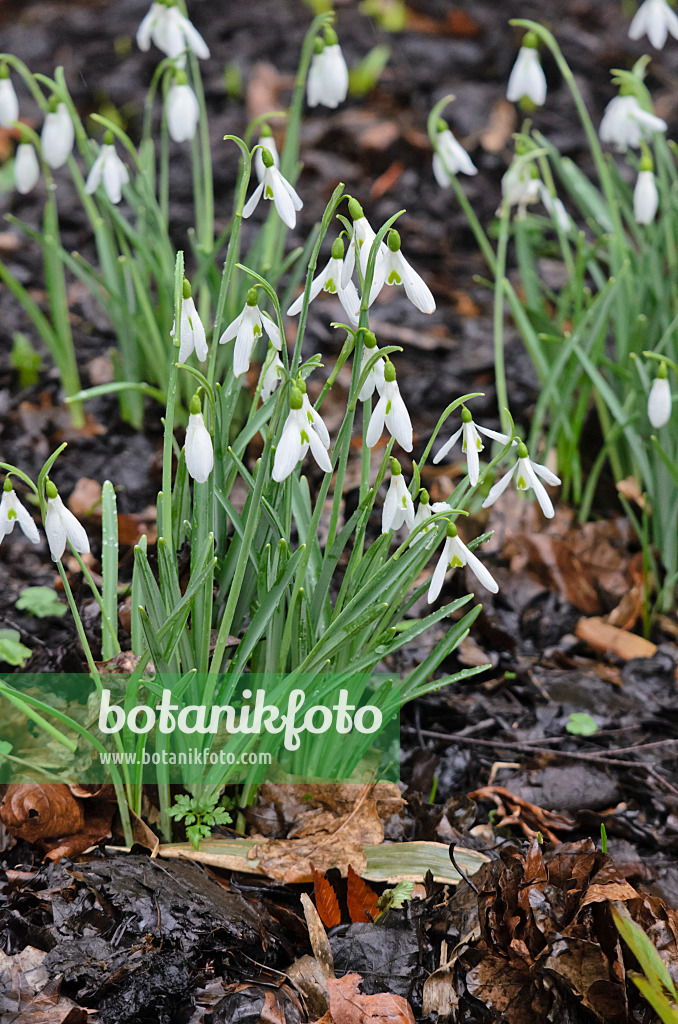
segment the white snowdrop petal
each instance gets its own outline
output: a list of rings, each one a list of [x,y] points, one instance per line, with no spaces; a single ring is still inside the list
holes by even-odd
[[[86,181],[85,190],[87,194],[93,194],[99,186],[102,178],[104,162],[104,154],[103,147],[91,168]]]
[[[214,464],[213,448],[210,434],[206,427],[201,413],[189,414],[189,422],[186,433],[185,448],[186,467],[191,477],[199,483],[205,482],[208,478]]]
[[[54,504],[62,500],[58,497],[47,501],[47,510],[45,518],[45,530],[52,558],[55,562],[61,559],[65,550],[67,538],[66,528],[59,511]]]
[[[653,428],[658,429],[664,426],[670,420],[672,409],[672,399],[669,382],[667,378],[655,378],[648,399],[648,417]]]
[[[397,383],[393,382],[393,386],[386,385],[381,401],[386,397],[387,401],[385,416],[385,421],[390,433],[402,448],[407,451],[413,451],[413,433],[411,421],[406,407],[397,387]],[[388,407],[390,402],[390,410]]]
[[[283,429],[280,441],[276,450],[272,475],[275,482],[282,482],[293,470],[302,457],[303,453],[299,426],[291,412]]]
[[[10,127],[18,120],[19,114],[19,105],[15,90],[9,78],[0,79],[0,126],[5,127]]]
[[[267,313],[263,312],[261,315],[261,323],[270,341],[279,352],[282,348],[282,340],[280,331],[277,324]]]
[[[463,426],[457,430],[441,448],[433,459],[433,463],[436,464],[442,460],[457,442],[462,433]]]
[[[431,579],[427,597],[427,602],[431,605],[440,595],[450,560],[451,544],[451,538],[446,538],[444,546]]]
[[[348,247],[343,263],[341,279],[341,287],[346,288],[352,276],[355,264],[355,232],[354,232]]]
[[[242,212],[242,217],[245,219],[249,218],[256,208],[262,196],[264,189],[264,182],[262,181],[257,187],[252,195],[245,205]]]
[[[200,59],[208,59],[210,55],[210,51],[204,39],[189,19],[182,15],[180,25],[188,48]]]
[[[548,518],[552,518],[555,514],[551,500],[544,486],[535,472],[529,459],[519,459],[518,464],[518,476],[524,479],[528,487],[532,487],[543,514]]]
[[[470,482],[472,486],[476,486],[479,478],[479,452],[476,441],[477,435],[472,423],[465,424],[463,429],[465,441],[468,473]]]
[[[499,588],[496,582],[489,571],[472,551],[466,548],[466,563],[476,577],[483,586],[492,593],[497,593]]]
[[[37,544],[40,540],[38,529],[30,513],[23,506],[15,495],[14,508],[20,528],[24,534],[32,543]]]
[[[15,186],[20,194],[26,195],[35,187],[40,176],[40,169],[36,151],[31,143],[20,143],[15,156],[14,175]]]
[[[387,399],[385,395],[381,395],[371,415],[366,436],[366,444],[368,448],[372,448],[378,441],[382,435],[385,420]]]
[[[547,483],[552,486],[558,486],[561,482],[560,478],[544,465],[538,464],[530,460],[530,464],[533,471]]]
[[[519,102],[523,97],[527,97],[537,106],[543,106],[546,96],[546,80],[540,64],[537,50],[532,47],[521,47],[516,61],[510,75],[507,90],[507,99],[511,102]]]
[[[308,432],[309,441],[312,454],[319,467],[326,473],[332,471],[332,466],[327,449],[318,435],[315,430],[311,428]]]
[[[407,296],[414,306],[424,313],[429,314],[434,313],[436,306],[434,298],[430,290],[419,274],[414,270],[404,257],[401,258],[403,285]]]
[[[659,198],[654,173],[650,170],[641,170],[638,175],[633,197],[634,217],[637,223],[645,225],[652,223],[657,213]]]
[[[136,40],[138,48],[144,52],[149,50],[151,42],[154,21],[157,16],[157,9],[160,5],[154,2],[140,23],[136,35]]]
[[[226,327],[219,340],[219,344],[224,344],[234,339],[237,335],[244,313],[243,311]]]
[[[486,499],[482,503],[482,508],[487,508],[494,504],[507,488],[513,477],[519,464],[517,463],[491,488]]]
[[[294,229],[296,222],[296,213],[294,204],[280,174],[275,167],[268,168],[268,173],[265,179],[273,193],[273,201],[277,211],[281,219],[290,229]]]

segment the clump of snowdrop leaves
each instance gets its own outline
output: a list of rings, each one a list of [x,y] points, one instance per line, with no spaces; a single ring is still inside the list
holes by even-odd
[[[191,400],[189,408],[189,422],[187,428],[184,448],[186,465],[189,474],[197,483],[204,483],[208,478],[214,464],[213,446],[210,434],[205,425],[202,413],[200,397],[197,393]]]
[[[321,37],[316,38],[314,52],[307,80],[307,100],[309,106],[314,107],[320,104],[333,110],[345,100],[348,91],[349,79],[348,69],[341,50],[336,33],[330,26],[326,26],[324,32],[324,41]]]
[[[490,573],[473,552],[466,546],[458,535],[457,527],[451,521],[447,526],[445,543],[431,580],[427,599],[429,604],[434,602],[440,595],[447,569],[468,566],[482,585],[493,594],[498,592],[498,585]]]
[[[167,124],[171,138],[176,142],[190,141],[195,135],[200,115],[199,105],[194,91],[188,83],[185,71],[180,70],[176,72],[174,80],[168,91],[166,104]]]
[[[24,534],[32,543],[37,544],[40,540],[37,527],[29,512],[21,504],[13,488],[10,477],[8,475],[4,481],[2,498],[0,502],[0,541],[12,532],[17,522]]]
[[[459,173],[471,176],[476,175],[478,172],[470,156],[457,140],[444,119],[440,118],[438,122],[433,159],[433,170],[436,180],[441,187],[449,187],[453,176]]]
[[[17,147],[14,165],[14,183],[18,192],[23,195],[30,193],[38,182],[40,175],[40,166],[34,146],[29,142],[21,142]]]
[[[628,34],[631,39],[636,40],[646,34],[653,47],[660,50],[664,47],[669,33],[678,40],[678,16],[671,8],[666,0],[644,0],[638,9],[631,23]]]
[[[249,368],[253,347],[257,340],[261,338],[264,330],[274,347],[280,352],[282,345],[282,339],[278,326],[267,313],[260,311],[258,304],[257,289],[253,288],[248,291],[246,305],[236,319],[225,329],[219,340],[220,344],[225,344],[235,338],[233,365],[233,373],[237,377],[246,372]]]
[[[276,166],[271,151],[267,148],[263,148],[261,152],[264,169],[262,179],[252,195],[243,208],[242,216],[246,219],[251,216],[262,198],[273,201],[279,216],[290,229],[294,229],[296,222],[296,213],[302,209],[303,205],[302,201],[291,184],[286,180]]]
[[[180,342],[178,358],[178,363],[185,363],[194,351],[201,363],[207,358],[208,352],[204,326],[196,309],[191,293],[190,283],[184,278],[183,287],[183,298],[181,310],[180,329]],[[170,335],[175,338],[175,330],[176,324],[174,324]]]
[[[527,447],[522,441],[517,444],[517,461],[513,467],[503,478],[493,485],[482,507],[487,508],[494,504],[507,488],[512,479],[516,478],[516,489],[521,490],[533,489],[543,514],[548,518],[553,518],[555,513],[551,500],[541,480],[555,487],[561,483],[560,479],[545,466],[533,462],[529,457]],[[498,439],[503,439],[506,444],[509,440],[509,435],[500,435]]]
[[[371,415],[366,437],[367,447],[372,448],[378,442],[385,426],[398,444],[406,451],[413,451],[413,433],[411,420],[403,399],[400,394],[396,378],[395,368],[390,360],[386,360],[384,370],[384,382],[380,397]]]
[[[654,165],[652,155],[643,143],[644,148],[638,176],[634,190],[633,202],[634,218],[638,224],[646,225],[653,222],[657,212],[659,201],[659,197],[654,172]]]
[[[0,66],[0,126],[8,128],[13,126],[14,122],[18,121],[19,113],[19,108],[18,99],[10,78],[10,73],[9,68],[4,61]]]
[[[114,143],[113,133],[109,130],[105,133],[103,145],[87,177],[85,191],[89,194],[93,194],[102,182],[107,195],[113,204],[119,203],[122,197],[122,186],[129,183],[129,174],[125,165],[117,154]]]
[[[290,410],[281,435],[275,454],[272,476],[275,482],[281,482],[291,474],[297,464],[302,461],[309,449],[318,465],[324,472],[331,472],[332,467],[328,452],[316,428],[319,417],[317,413],[310,415],[304,411],[304,402],[305,394],[296,386],[292,386],[290,393]],[[323,422],[324,435],[330,440]]]
[[[516,61],[510,75],[507,90],[507,99],[511,102],[523,102],[527,100],[536,107],[542,106],[546,99],[547,85],[545,76],[539,60],[537,35],[530,31],[525,35]]]
[[[647,411],[649,420],[654,429],[658,429],[666,425],[671,416],[672,406],[672,400],[666,363],[662,361],[652,386],[648,399]]]
[[[49,167],[53,169],[57,169],[64,165],[73,148],[74,138],[74,126],[66,104],[53,95],[49,102],[49,108],[45,118],[41,136],[42,154]]]
[[[620,152],[625,152],[627,148],[640,148],[641,142],[650,140],[653,134],[666,132],[667,126],[665,121],[642,107],[636,95],[629,91],[632,87],[626,83],[621,85],[620,94],[608,103],[601,121],[599,132],[601,141],[612,145]]]
[[[378,289],[372,288],[370,299],[370,304],[384,286],[402,286],[410,302],[423,313],[431,314],[436,310],[435,301],[430,290],[419,274],[410,265],[401,252],[401,243],[400,234],[394,229],[390,229],[388,236],[387,248],[384,253],[381,278]]]
[[[183,15],[173,0],[155,0],[139,26],[136,37],[138,48],[143,51],[148,51],[152,41],[168,58],[177,59],[178,66],[183,66],[185,62],[185,51],[189,50],[200,59],[207,59],[210,55],[209,49],[203,38],[188,18]]]
[[[88,538],[85,530],[71,511],[65,507],[55,485],[49,479],[46,484],[47,506],[44,525],[52,559],[59,562],[62,558],[66,547],[66,543],[70,542],[75,551],[84,554],[90,551]]]
[[[360,312],[360,300],[353,281],[349,279],[345,286],[342,283],[344,260],[344,244],[341,238],[337,238],[332,245],[331,257],[323,270],[313,279],[309,296],[309,301],[315,299],[321,290],[338,296],[350,323],[357,326]],[[301,312],[305,297],[303,292],[292,304],[287,311],[288,316],[294,316]]]
[[[391,530],[396,530],[406,524],[410,531],[414,529],[415,523],[415,516],[412,498],[405,483],[400,464],[397,459],[391,457],[391,478],[382,511],[382,533],[387,533]]]

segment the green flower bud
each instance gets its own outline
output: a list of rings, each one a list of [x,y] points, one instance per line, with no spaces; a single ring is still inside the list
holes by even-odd
[[[191,286],[188,280],[184,277],[183,284],[183,299],[186,300],[190,298],[192,293],[191,290]]]
[[[331,255],[333,259],[343,259],[345,250],[343,240],[339,236],[333,243],[331,251]]]
[[[303,395],[297,386],[293,386],[290,393],[290,408],[297,411],[301,409],[303,404]]]
[[[258,300],[258,296],[256,287],[253,287],[248,290],[247,297],[246,301],[247,305],[252,307],[257,305]]]
[[[185,85],[189,82],[185,71],[180,69],[175,71],[174,80],[175,84],[180,85]]]
[[[445,131],[449,129],[449,125],[443,118],[439,118],[437,124],[437,132],[439,133]]]
[[[189,411],[191,415],[196,415],[202,412],[202,407],[200,397],[197,391],[191,399],[189,407]]]
[[[58,492],[56,487],[49,478],[46,482],[46,492],[48,499],[53,499],[57,497]]]
[[[373,332],[366,330],[364,332],[364,341],[365,347],[369,349],[373,349],[376,347],[377,343],[376,337]]]
[[[390,360],[385,360],[384,377],[386,382],[391,383],[396,380],[396,374],[394,366]]]
[[[447,525],[446,532],[446,536],[449,538],[453,538],[457,537],[458,532],[456,527],[453,522],[449,521]]]
[[[274,166],[274,159],[270,151],[266,148],[262,148],[261,154],[262,156],[262,161],[264,165],[267,169]]]
[[[528,31],[524,36],[521,44],[523,48],[536,49],[538,48],[539,43],[537,35],[532,31]]]
[[[656,377],[659,379],[666,379],[668,376],[668,372],[666,362],[662,361],[660,364]]]
[[[328,46],[336,45],[338,43],[338,39],[336,31],[329,25],[325,27],[324,32],[325,45]]]
[[[420,494],[420,503],[425,506],[430,503],[430,497],[429,492],[425,489],[421,489]]]
[[[402,474],[402,469],[398,460],[392,457],[390,461],[391,467],[391,474],[396,477]]]
[[[0,79],[8,79],[10,76],[10,71],[7,63],[3,61],[0,65]]]
[[[4,482],[3,489],[6,493],[13,490],[11,479],[9,475],[7,475]]]
[[[261,129],[261,137],[265,138],[272,137],[272,130],[268,124],[264,123]]]
[[[322,38],[319,35],[314,42],[314,52],[318,55],[322,53],[325,47],[325,44]]]
[[[358,202],[357,200],[352,197],[349,200],[349,211],[350,215],[354,221],[363,217],[364,213],[362,206]]]
[[[517,450],[518,458],[521,459],[528,458],[528,450],[525,444],[521,441],[518,445]]]
[[[462,406],[462,420],[464,423],[468,423],[472,422],[472,415],[465,406]]]
[[[391,252],[395,253],[399,251],[401,247],[401,241],[399,233],[394,229],[390,229],[388,237],[388,247]]]
[[[49,113],[55,113],[60,102],[58,96],[53,93],[49,100],[48,109]]]
[[[114,144],[114,135],[112,130],[108,129],[105,133],[103,141],[103,145],[109,145],[109,146]]]

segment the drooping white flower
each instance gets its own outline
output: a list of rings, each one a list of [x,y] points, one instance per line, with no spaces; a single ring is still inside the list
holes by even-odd
[[[203,38],[188,18],[184,16],[175,4],[166,2],[154,2],[138,27],[136,38],[140,51],[148,51],[152,42],[171,59],[182,58],[177,61],[177,66],[185,66],[185,51],[189,50],[201,59],[207,59],[211,54]]]
[[[16,523],[18,523],[23,533],[32,543],[37,544],[40,539],[37,527],[29,512],[22,505],[13,489],[9,475],[4,482],[2,498],[0,502],[0,541],[12,532]]]
[[[536,168],[531,161],[524,159],[520,156],[516,156],[503,176],[501,182],[502,200],[510,206],[516,205],[518,209],[518,216],[524,215],[527,206],[540,198],[542,183],[538,177]]]
[[[309,296],[309,301],[313,300],[322,290],[337,295],[350,322],[354,325],[358,324],[360,309],[360,300],[354,284],[350,279],[344,288],[341,284],[344,259],[344,244],[340,237],[332,244],[331,257],[323,270],[313,279]],[[287,315],[294,316],[301,312],[304,300],[304,292],[292,304],[287,311]]]
[[[317,422],[320,418],[316,412],[312,418],[304,410],[304,394],[296,387],[292,387],[290,395],[290,411],[284,426],[275,454],[272,476],[277,483],[283,481],[304,457],[310,448],[316,462],[324,472],[331,472],[332,467],[328,452],[317,430]]]
[[[86,531],[71,511],[64,506],[55,486],[52,482],[48,481],[46,486],[47,502],[47,508],[44,525],[52,559],[58,562],[63,556],[67,541],[70,542],[75,551],[82,554],[89,553],[90,547]]]
[[[342,288],[346,286],[352,275],[355,265],[356,247],[358,254],[361,273],[365,277],[370,254],[376,235],[364,214],[362,206],[352,197],[349,201],[349,211],[353,221],[353,231],[344,263],[342,275]],[[382,289],[384,278],[384,262],[386,254],[386,247],[382,241],[377,251],[371,290],[370,295],[370,301]]]
[[[503,478],[493,485],[482,506],[484,508],[490,507],[506,489],[513,478],[517,475],[516,486],[518,490],[534,489],[535,494],[544,515],[548,518],[554,517],[554,509],[550,498],[540,479],[553,486],[560,484],[560,479],[546,467],[535,463],[529,458],[527,448],[523,442],[519,442],[517,446],[518,459],[513,467]]]
[[[447,124],[443,119],[439,119],[437,128],[436,141],[436,151],[433,156],[433,171],[437,182],[443,188],[451,186],[451,176],[461,173],[468,175],[476,175],[478,172],[470,156],[457,140]]]
[[[367,447],[371,448],[377,443],[383,431],[385,425],[392,436],[405,451],[412,451],[413,445],[413,434],[411,420],[404,402],[400,394],[396,379],[395,368],[391,362],[387,361],[384,370],[384,383],[380,398],[372,413],[367,431],[366,440]]]
[[[46,114],[41,135],[41,141],[43,156],[48,165],[53,169],[57,169],[64,165],[71,152],[74,141],[74,127],[66,103],[58,101],[57,97],[53,96],[50,101],[48,114]]]
[[[129,183],[129,174],[125,165],[117,154],[113,139],[113,134],[110,130],[105,133],[104,142],[87,178],[85,190],[88,194],[94,193],[102,181],[109,200],[114,204],[119,203],[122,196],[121,187]]]
[[[264,170],[262,179],[243,209],[242,215],[245,219],[251,216],[262,198],[273,201],[279,216],[291,230],[296,226],[296,213],[302,209],[303,203],[293,187],[283,176],[275,165],[272,154],[268,148],[261,149]]]
[[[678,40],[678,17],[668,4],[667,0],[645,0],[638,9],[631,23],[628,34],[631,39],[636,40],[643,35],[647,35],[653,47],[660,49],[664,47],[669,33]]]
[[[180,326],[180,342],[178,358],[178,363],[185,363],[194,351],[201,363],[207,358],[208,352],[205,330],[191,295],[191,288],[189,282],[184,278]],[[175,324],[172,325],[171,337],[175,336]]]
[[[653,428],[658,429],[664,426],[670,420],[672,409],[672,398],[667,373],[666,364],[662,362],[649,394],[647,407],[648,417]]]
[[[266,402],[277,388],[284,375],[284,365],[277,351],[273,348],[274,355],[272,360],[264,371],[260,393],[261,401]]]
[[[507,98],[510,102],[519,102],[526,97],[535,106],[541,106],[545,103],[547,87],[546,79],[539,60],[538,41],[535,33],[530,31],[526,33],[508,81]]]
[[[0,126],[8,128],[12,126],[18,119],[19,115],[19,108],[18,99],[10,78],[10,72],[6,62],[0,65]]]
[[[390,530],[396,530],[405,524],[410,530],[414,529],[415,516],[412,498],[405,484],[401,467],[397,459],[391,457],[391,478],[382,511],[382,533],[386,533]]]
[[[392,228],[388,235],[388,242],[383,261],[383,282],[376,288],[377,281],[373,286],[370,295],[370,305],[374,300],[384,284],[390,286],[396,285],[404,287],[406,295],[413,305],[422,312],[430,314],[436,310],[435,301],[430,290],[419,274],[414,270],[402,254],[400,246],[401,242],[399,233]]]
[[[557,196],[553,196],[547,186],[542,182],[540,182],[539,196],[546,210],[558,227],[564,232],[569,232],[573,229],[574,225],[561,200]]]
[[[385,382],[384,375],[385,362],[383,358],[378,358],[370,370],[359,393],[359,400],[363,402],[368,401],[376,389],[381,396]],[[375,355],[378,350],[376,338],[373,332],[365,331],[360,370],[360,378],[367,364]]]
[[[338,42],[336,32],[330,27],[326,27],[324,41],[318,36],[315,41],[315,48],[307,80],[307,100],[309,106],[314,107],[319,104],[334,109],[346,99],[349,81],[348,69]]]
[[[277,145],[268,125],[264,125],[261,136],[258,141],[258,147],[256,150],[254,158],[254,167],[258,182],[262,182],[265,170],[262,154],[264,148],[268,149],[273,160],[273,165],[278,169],[280,163]]]
[[[446,573],[449,568],[468,566],[482,585],[492,593],[498,593],[498,585],[490,573],[473,552],[461,541],[456,526],[452,523],[448,523],[447,534],[442,552],[431,579],[427,599],[429,604],[434,602],[440,594]]]
[[[601,121],[599,132],[601,141],[614,145],[618,151],[623,152],[629,147],[639,148],[642,141],[650,140],[653,134],[666,131],[667,125],[664,120],[643,109],[634,95],[624,94],[622,86],[622,93],[608,103]]]
[[[260,311],[257,302],[257,288],[251,288],[248,293],[246,304],[242,311],[230,325],[224,331],[219,340],[221,345],[235,339],[233,370],[235,376],[238,377],[249,369],[252,351],[255,343],[265,331],[271,342],[279,352],[282,348],[282,339],[278,326],[267,313]]]
[[[420,493],[420,498],[419,505],[414,516],[413,530],[422,525],[422,529],[412,538],[412,543],[416,543],[424,539],[434,531],[434,524],[430,525],[426,525],[434,513],[430,503],[429,493],[426,489],[422,489]]]
[[[184,142],[192,139],[195,135],[200,116],[199,104],[194,91],[188,83],[185,72],[178,71],[173,82],[168,91],[166,103],[166,114],[169,133],[174,142]]]
[[[634,217],[638,224],[647,225],[654,221],[658,209],[659,197],[654,172],[653,158],[650,152],[645,145],[639,171],[634,191],[633,201]]]
[[[31,143],[23,142],[18,145],[15,156],[14,171],[14,180],[17,191],[24,195],[30,193],[35,186],[40,176],[40,167],[35,149]]]
[[[210,434],[205,425],[201,409],[201,403],[198,395],[194,395],[191,401],[189,409],[189,421],[186,432],[185,443],[185,458],[187,470],[191,477],[199,483],[205,482],[213,468],[214,462],[213,446]]]
[[[504,444],[509,441],[509,436],[475,424],[469,411],[466,407],[462,405],[462,425],[441,448],[433,459],[434,464],[440,462],[462,436],[462,452],[466,454],[469,480],[472,486],[476,486],[479,478],[479,453],[483,450],[484,446],[479,435],[479,431],[485,435]]]

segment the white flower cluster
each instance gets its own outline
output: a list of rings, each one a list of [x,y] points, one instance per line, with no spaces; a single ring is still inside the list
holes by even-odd
[[[47,479],[45,491],[46,497],[44,525],[52,559],[59,562],[63,557],[67,542],[71,544],[75,551],[82,554],[89,553],[90,549],[86,531],[71,511],[65,507],[53,483]],[[0,502],[0,542],[12,532],[17,522],[26,537],[34,544],[39,543],[40,539],[37,527],[31,515],[19,500],[13,488],[11,480],[8,475],[4,482],[2,498]]]

